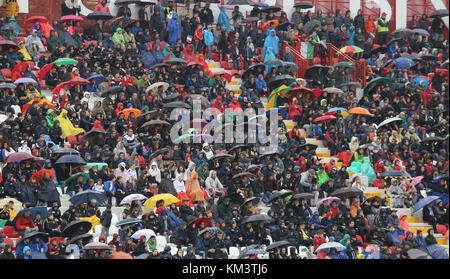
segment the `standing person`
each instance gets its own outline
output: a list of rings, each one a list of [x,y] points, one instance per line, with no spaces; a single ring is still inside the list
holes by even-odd
[[[62,3],[61,8],[62,12],[61,14],[62,16],[69,15],[76,15],[79,13],[81,9],[78,3],[78,0],[66,0]],[[14,1],[16,0],[12,0]]]
[[[365,27],[365,22],[363,14],[361,9],[359,9],[356,16],[355,17],[353,21],[354,27],[355,25],[356,31],[359,27],[364,33]]]
[[[200,185],[198,179],[198,174],[195,170],[195,168],[192,168],[190,177],[186,180],[186,191],[190,199],[193,203],[197,201],[204,201],[204,196],[203,192],[200,187]]]
[[[367,20],[365,22],[365,30],[370,38],[374,39],[375,37],[376,30],[376,26],[373,20],[371,15],[369,15]]]
[[[168,43],[172,45],[176,44],[177,40],[181,39],[181,35],[182,29],[180,21],[179,21],[177,13],[173,12],[171,17],[167,25],[167,30],[169,38],[168,39]]]
[[[376,24],[378,36],[378,44],[381,46],[386,44],[387,42],[387,37],[389,30],[389,22],[386,18],[387,14],[384,12],[383,12],[381,17],[377,20]]]
[[[107,6],[108,0],[98,0],[98,4],[96,5],[94,10],[95,12],[100,11],[110,13],[110,10],[108,4]]]
[[[111,225],[112,216],[111,209],[111,204],[109,204],[106,206],[106,210],[102,213],[100,220],[102,227],[101,235],[102,235],[107,238],[109,235],[109,229]]]
[[[211,59],[212,47],[214,44],[213,27],[210,23],[207,28],[203,33],[204,42],[206,46],[207,50],[207,60],[209,60]]]
[[[217,24],[218,23],[221,26],[226,29],[226,32],[227,34],[230,33],[231,29],[228,16],[226,14],[226,6],[221,6],[219,15]]]
[[[235,6],[233,11],[232,13],[233,25],[234,29],[236,32],[240,32],[240,23],[244,17],[243,16],[239,9],[239,6]]]

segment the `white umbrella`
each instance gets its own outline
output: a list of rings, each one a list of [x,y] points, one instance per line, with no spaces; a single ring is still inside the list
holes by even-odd
[[[347,248],[338,242],[328,242],[319,246],[315,251],[316,252],[324,249],[328,249],[335,248],[338,252],[346,249]]]
[[[121,200],[120,205],[129,204],[131,204],[132,201],[139,200],[148,200],[146,199],[148,198],[141,194],[131,194],[122,199],[122,202]]]
[[[395,122],[400,121],[398,122],[404,121],[401,118],[397,117],[392,117],[387,119],[386,119],[379,124],[378,123],[377,129],[378,129],[383,126],[384,126],[393,122]]]
[[[147,241],[151,236],[155,236],[156,238],[156,235],[154,231],[150,229],[143,229],[135,232],[131,237],[131,238],[139,240],[142,235],[144,235],[146,238]]]
[[[165,82],[157,82],[152,84],[146,89],[146,93],[147,93],[152,90],[154,90],[161,86],[163,86],[163,91],[165,91],[169,88],[169,84]]]
[[[18,213],[22,208],[22,203],[16,199],[14,198],[6,198],[1,200],[0,201],[0,209],[3,209],[4,205],[8,204],[10,200],[14,202],[14,207],[13,207]]]

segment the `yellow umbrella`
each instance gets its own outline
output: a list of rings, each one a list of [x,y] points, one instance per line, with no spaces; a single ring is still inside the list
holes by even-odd
[[[164,200],[164,204],[167,205],[180,202],[180,200],[176,197],[171,194],[166,193],[164,194],[159,194],[152,197],[145,201],[144,206],[149,207],[154,207],[156,206],[156,202],[160,200]]]

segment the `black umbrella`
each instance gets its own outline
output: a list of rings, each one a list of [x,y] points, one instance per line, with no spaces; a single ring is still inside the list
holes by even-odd
[[[242,207],[247,206],[245,205],[251,204],[253,206],[257,206],[261,203],[262,199],[263,198],[257,197],[253,197],[248,199],[240,206],[242,211]]]
[[[437,61],[438,59],[439,58],[435,55],[427,54],[428,55],[424,55],[418,56],[423,60]]]
[[[407,251],[409,259],[427,259],[431,258],[427,252],[423,250],[414,248],[415,249],[410,249]]]
[[[142,119],[147,115],[151,115],[150,116],[152,119],[153,117],[158,115],[159,114],[158,110],[153,110],[151,111],[146,111],[146,112],[141,114],[141,115],[137,118]]]
[[[313,8],[313,5],[311,3],[307,2],[297,2],[299,3],[295,3],[294,6],[295,8],[299,7],[297,8],[306,9]]]
[[[314,195],[310,193],[299,193],[301,194],[297,194],[292,197],[292,199],[298,200],[301,199],[313,199],[314,197]]]
[[[413,29],[412,31],[414,34],[418,34],[422,36],[426,36],[426,37],[430,36],[430,33],[424,29],[420,28],[415,28],[417,29]]]
[[[242,149],[243,148],[249,148],[249,146],[244,144],[239,144],[234,146],[227,152],[229,153],[240,148]]]
[[[120,20],[121,21],[123,22],[123,25],[122,25],[124,28],[128,26],[131,22],[130,18],[128,17],[122,16],[113,20],[110,25],[110,30],[114,33],[115,33],[117,28],[118,28]]]
[[[348,187],[346,188],[341,188],[331,193],[331,196],[340,197],[338,198],[344,199],[353,197],[357,196],[361,196],[365,193],[361,190],[355,187]]]
[[[329,67],[318,64],[314,65],[313,65],[307,68],[305,72],[305,78],[312,79],[313,76],[318,69],[320,68],[324,69],[321,71],[323,71],[329,68]]]
[[[31,239],[30,241],[36,237],[38,237],[46,243],[48,242],[48,237],[50,236],[46,233],[41,232],[37,231],[33,231],[24,235],[16,244],[16,246],[20,243],[26,239]]]
[[[130,4],[137,4],[143,1],[139,0],[117,0],[114,2],[116,6],[117,5]]]
[[[265,66],[264,64],[253,64],[255,65],[251,65],[248,69],[243,72],[242,76],[242,80],[244,81],[248,79],[250,75],[255,75],[258,73],[258,68],[262,69],[261,73],[264,74]],[[256,76],[254,77],[257,78]]]
[[[257,222],[262,222],[260,221],[267,223],[274,221],[272,220],[274,219],[269,216],[264,214],[258,214],[250,216],[243,220],[242,224]]]
[[[296,82],[296,80],[293,76],[284,74],[283,75],[279,75],[269,81],[267,85],[268,86],[270,91],[282,85],[283,84],[287,84],[288,86],[291,84]]]
[[[168,67],[166,68],[170,67],[166,64],[162,63],[158,63],[158,64],[153,65],[148,69],[153,70],[154,68],[161,67]]]
[[[267,245],[266,251],[269,251],[274,250],[280,247],[287,246],[291,245],[290,242],[286,241],[276,241],[278,242],[274,242],[268,246]]]
[[[67,237],[71,238],[78,235],[85,234],[92,228],[92,224],[88,221],[82,220],[74,220],[66,225],[63,231],[61,232],[63,237]]]
[[[290,190],[280,190],[282,191],[278,191],[273,194],[272,195],[269,200],[269,203],[281,197],[281,198],[285,198],[289,196],[294,194],[294,192]]]
[[[431,13],[430,17],[432,18],[437,17],[444,17],[449,16],[449,11],[445,9],[440,9],[438,10],[437,10],[432,13]]]
[[[272,59],[264,63],[267,65],[271,65],[279,67],[283,66],[283,61],[279,59]]]
[[[256,22],[260,19],[257,17],[248,17],[250,18],[246,18],[241,21],[241,23],[247,23]]]
[[[107,133],[103,130],[99,129],[94,129],[89,131],[83,136],[83,140],[85,140],[89,142],[100,137],[101,137]]]
[[[80,152],[72,148],[59,148],[59,149],[53,152],[53,154],[72,154],[79,155],[80,153]]]
[[[178,102],[173,102],[167,103],[163,105],[163,108],[181,108],[192,109],[192,108],[189,104],[182,102],[176,101]]]
[[[251,1],[249,0],[231,0],[225,5],[250,5],[251,3]]]
[[[86,233],[84,234],[78,235],[73,237],[73,238],[70,239],[70,244],[74,244],[75,243],[80,239],[84,240],[83,241],[83,246],[87,244],[89,240],[93,238],[93,235]]]
[[[86,191],[79,192],[69,199],[69,201],[73,204],[71,205],[77,206],[83,203],[84,203],[88,204],[91,200],[95,199],[97,202],[97,204],[103,204],[106,200],[106,199],[105,195],[100,192],[91,190],[84,190]]]
[[[9,31],[20,30],[20,27],[16,25],[12,24],[8,24],[10,23],[3,25],[0,29],[0,31]]]
[[[337,87],[340,88],[353,86],[356,88],[361,88],[361,85],[357,82],[349,82],[345,83],[342,83]]]
[[[292,62],[287,61],[283,61],[283,65],[281,66],[286,67],[290,67],[292,71],[293,72],[297,72],[299,68],[298,65]]]
[[[311,20],[304,25],[303,29],[306,34],[312,33],[310,32],[317,26],[321,27],[321,22],[315,19]]]
[[[15,89],[16,87],[17,86],[12,83],[3,83],[1,84],[0,85],[0,89]]]
[[[146,122],[139,128],[144,128],[148,126],[161,125],[171,126],[172,125],[168,122],[163,120],[153,120]]]
[[[247,176],[255,177],[255,175],[249,172],[242,172],[238,174],[237,174],[232,177],[232,179],[234,179]]]
[[[409,35],[413,33],[413,31],[411,29],[407,28],[402,28],[398,29],[392,32],[391,34],[395,35],[406,34],[404,35]]]
[[[429,143],[434,142],[445,141],[445,138],[439,137],[427,137],[429,138],[425,138],[420,142],[423,143]]]
[[[370,55],[375,54],[379,53],[377,52],[385,53],[387,51],[387,47],[383,46],[378,46],[380,47],[377,47],[373,49],[370,51]]]
[[[142,254],[141,254],[138,256],[133,259],[148,259],[148,258],[150,255],[150,253],[144,253]]]
[[[202,236],[205,232],[209,232],[210,233],[210,237],[214,238],[214,236],[218,234],[220,231],[223,235],[223,231],[217,227],[208,227],[200,231],[197,235],[197,237],[198,237]]]
[[[63,155],[57,160],[55,164],[63,164],[80,165],[84,165],[86,164],[85,160],[81,157],[76,155]]]
[[[108,20],[113,18],[113,17],[110,13],[101,11],[96,11],[98,12],[93,12],[87,15],[87,18],[91,20]]]
[[[169,64],[185,64],[187,63],[186,60],[179,58],[173,58],[169,59],[164,63]]]
[[[269,13],[271,12],[275,13],[276,12],[281,11],[281,8],[276,6],[269,6],[271,7],[261,9],[261,12]]]
[[[182,96],[179,93],[176,93],[168,95],[161,100],[164,102],[170,102]]]
[[[157,156],[161,154],[162,155],[163,155],[171,150],[168,148],[163,148],[161,149],[160,149],[156,151],[150,155],[149,160],[150,161]]]
[[[126,219],[125,219],[117,223],[116,224],[117,228],[118,227],[126,225],[129,225],[139,223],[143,222],[142,221],[142,220],[138,218],[128,218]]]
[[[111,87],[101,92],[100,96],[103,97],[105,97],[109,94],[107,93],[112,93],[113,95],[119,93],[122,89],[122,87],[120,86],[114,86],[116,87]]]

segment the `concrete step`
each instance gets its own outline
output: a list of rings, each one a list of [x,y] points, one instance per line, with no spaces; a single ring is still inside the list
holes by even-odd
[[[314,138],[306,138],[305,141],[306,139],[306,143],[311,144],[317,145],[319,147],[324,147],[323,142],[320,140],[318,140]]]
[[[331,157],[330,150],[328,148],[318,147],[316,150],[316,154],[317,156],[322,158],[323,157]]]

